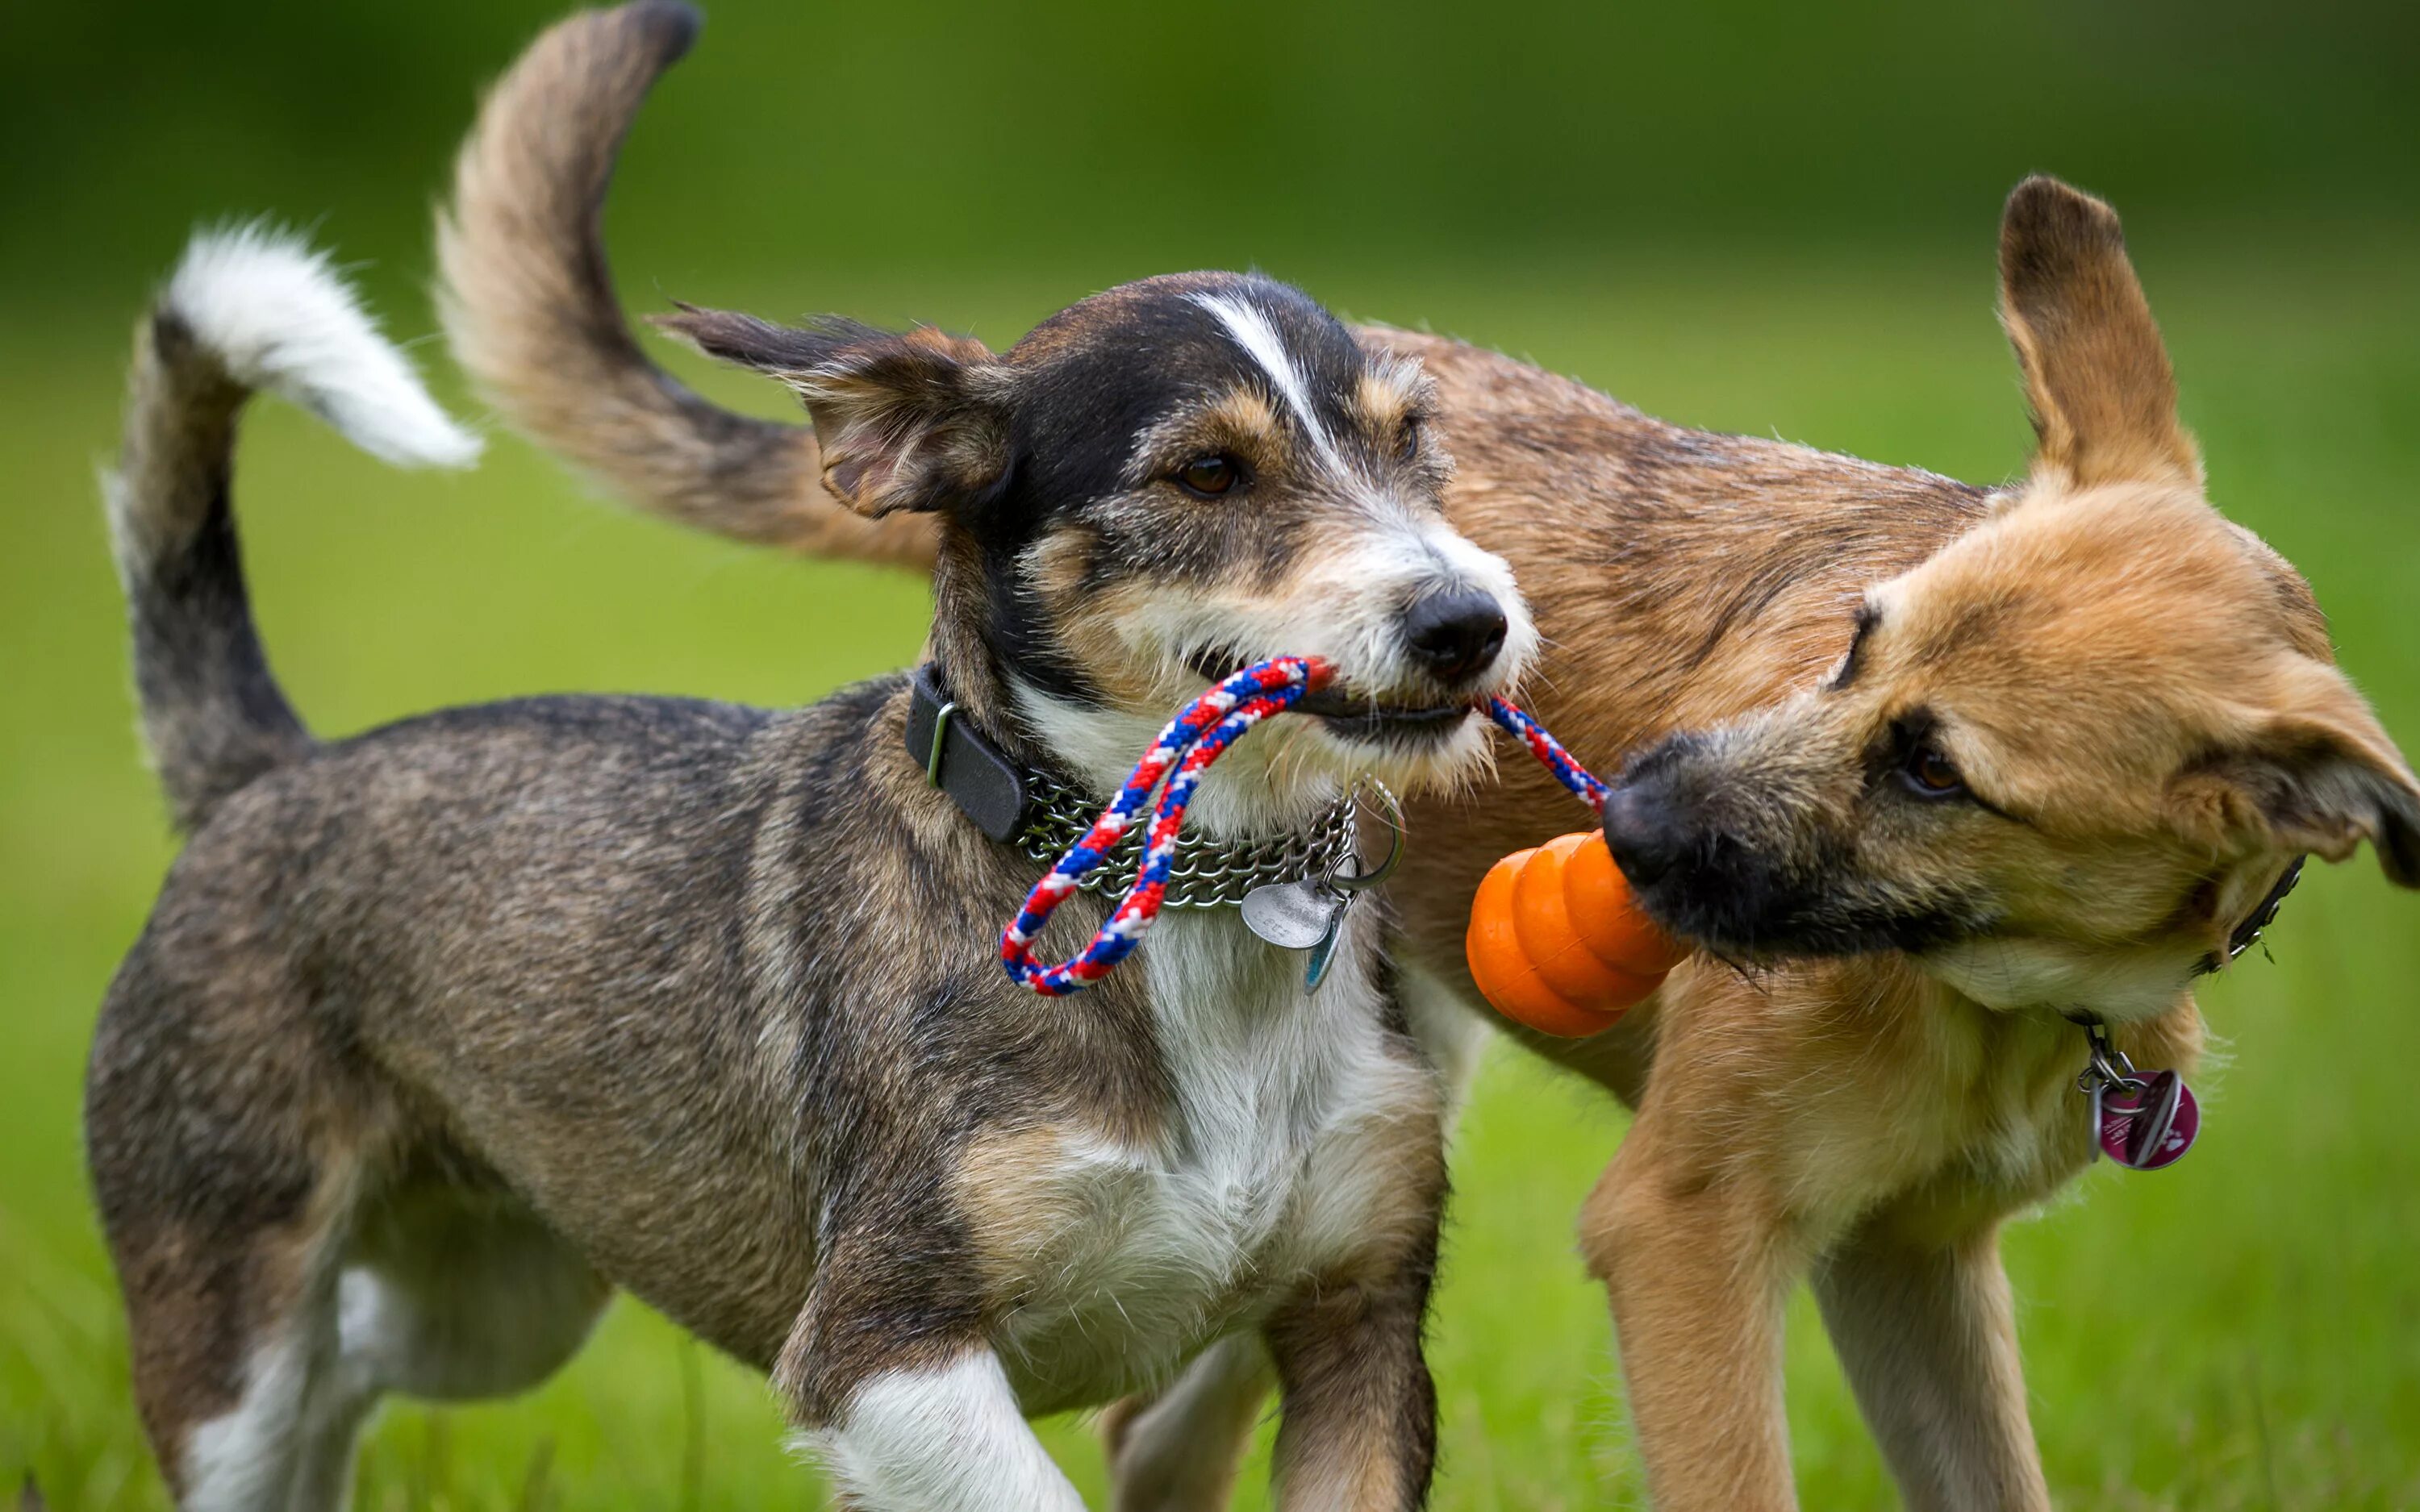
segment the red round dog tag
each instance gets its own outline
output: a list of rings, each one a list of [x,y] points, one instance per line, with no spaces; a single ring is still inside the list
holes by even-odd
[[[2110,1159],[2133,1170],[2154,1170],[2171,1165],[2188,1151],[2198,1134],[2198,1103],[2183,1080],[2174,1071],[2143,1072],[2132,1078],[2138,1086],[2108,1085],[2097,1088],[2092,1101],[2095,1130],[2100,1148]]]

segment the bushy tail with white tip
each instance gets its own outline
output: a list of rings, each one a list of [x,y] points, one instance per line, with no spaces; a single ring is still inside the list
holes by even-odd
[[[298,238],[256,226],[198,235],[136,332],[121,457],[102,483],[121,579],[129,599],[135,678],[146,736],[178,825],[194,827],[218,801],[272,766],[308,751],[311,739],[271,675],[253,624],[237,546],[229,483],[237,415],[253,392],[271,391],[314,412],[365,450],[397,465],[463,467],[476,459],[481,443],[440,410],[401,354],[382,337],[327,259]]]

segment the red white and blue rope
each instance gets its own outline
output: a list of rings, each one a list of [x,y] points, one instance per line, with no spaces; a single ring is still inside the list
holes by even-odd
[[[1010,978],[1044,995],[1064,995],[1102,979],[1135,948],[1159,913],[1186,808],[1203,771],[1242,733],[1327,681],[1331,668],[1319,657],[1280,656],[1254,664],[1225,679],[1191,702],[1159,733],[1115,798],[1088,831],[1037,884],[1001,937],[1001,957]],[[1154,807],[1137,881],[1085,948],[1063,964],[1044,967],[1032,960],[1032,943],[1048,918],[1125,835],[1164,779],[1165,786]]]
[[[1102,979],[1135,949],[1159,914],[1187,807],[1204,770],[1245,732],[1328,682],[1333,669],[1319,657],[1280,656],[1253,664],[1224,679],[1190,703],[1159,733],[1117,795],[1086,833],[1036,885],[1001,939],[1001,959],[1011,979],[1045,996],[1069,995]],[[1152,806],[1143,856],[1135,883],[1084,949],[1061,964],[1042,965],[1032,960],[1033,943],[1048,918],[1128,831],[1147,803]],[[1489,698],[1483,706],[1492,719],[1517,738],[1574,794],[1601,813],[1607,789],[1527,713],[1501,698]]]
[[[1500,697],[1491,697],[1485,703],[1486,712],[1497,724],[1520,741],[1565,787],[1601,816],[1609,791],[1607,785],[1590,772],[1529,714]]]

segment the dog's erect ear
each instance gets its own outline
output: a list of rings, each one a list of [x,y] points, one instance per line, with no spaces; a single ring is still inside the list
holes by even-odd
[[[2164,347],[2127,255],[2118,219],[2106,204],[2048,177],[2036,176],[2017,186],[2005,208],[2000,248],[2002,319],[2024,371],[2039,441],[2036,471],[2059,473],[2079,486],[2122,481],[2200,481],[2199,455],[2178,417],[2176,383]]]
[[[2315,853],[2334,862],[2347,859],[2363,839],[2370,841],[2388,878],[2402,887],[2420,887],[2420,782],[2362,698],[2335,668],[2304,660],[2295,679],[2303,690],[2294,708],[2268,716],[2237,743],[2195,764],[2177,782],[2176,795],[2210,840],[2253,839],[2277,851]]]
[[[777,377],[801,395],[817,433],[826,486],[860,514],[874,517],[903,510],[945,510],[979,494],[1002,475],[1007,464],[1007,423],[998,402],[1004,378],[992,353],[980,343],[926,327],[897,334],[835,318],[802,330],[778,326],[743,315],[684,306],[680,313],[652,317],[659,327],[686,338],[709,355]]]

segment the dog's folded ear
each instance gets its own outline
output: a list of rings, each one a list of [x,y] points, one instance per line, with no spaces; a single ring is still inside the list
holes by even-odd
[[[2351,684],[2332,667],[2306,661],[2296,671],[2303,696],[2255,722],[2242,737],[2193,763],[2174,784],[2173,795],[2189,814],[2189,828],[2217,845],[2240,845],[2247,841],[2266,850],[2315,853],[2333,862],[2348,859],[2362,840],[2370,841],[2388,878],[2402,887],[2420,887],[2420,781]]]
[[[2178,418],[2176,383],[2165,348],[2126,251],[2118,218],[2105,203],[2044,175],[2020,183],[2005,208],[2000,250],[2002,319],[2024,372],[2039,440],[2035,470],[2062,476],[2078,486],[2125,481],[2180,481],[2200,486],[2199,454]]]
[[[745,315],[683,306],[679,313],[651,317],[659,327],[685,338],[707,354],[777,378],[800,394],[818,436],[826,487],[860,514],[875,517],[904,510],[948,510],[980,497],[1006,472],[1009,441],[1003,410],[997,402],[1005,376],[992,353],[979,342],[924,327],[898,334],[835,318],[801,329],[778,326]]]

